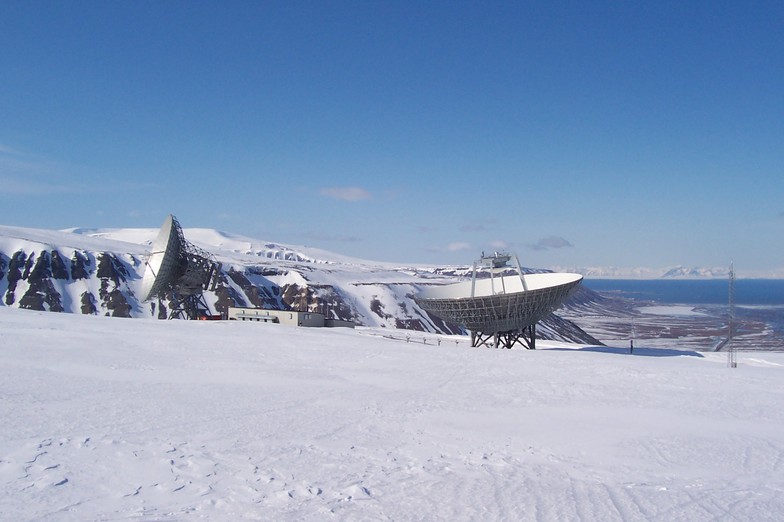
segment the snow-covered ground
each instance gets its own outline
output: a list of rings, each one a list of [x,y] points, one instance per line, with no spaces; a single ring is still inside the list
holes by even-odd
[[[623,348],[585,347],[538,342],[538,351],[473,349],[461,338],[411,337],[411,343],[382,336],[402,333],[386,329],[296,329],[258,323],[136,320],[37,312],[0,307],[0,519],[5,520],[519,520],[781,520],[784,504],[784,353],[741,352],[737,369],[726,368],[726,354],[639,348],[630,356]]]
[[[694,306],[682,305],[660,305],[656,306],[648,306],[638,307],[636,310],[642,314],[663,315],[668,317],[677,316],[698,316],[705,315],[704,313],[696,310]]]

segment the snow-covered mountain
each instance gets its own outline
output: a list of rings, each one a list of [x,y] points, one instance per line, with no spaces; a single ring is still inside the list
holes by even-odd
[[[186,239],[215,256],[223,264],[215,291],[204,292],[212,313],[221,313],[229,306],[241,306],[320,311],[334,318],[354,321],[359,325],[405,329],[452,334],[461,332],[458,326],[443,321],[419,308],[412,297],[425,285],[451,283],[471,272],[468,266],[439,267],[416,265],[405,266],[357,259],[313,248],[288,246],[209,229],[184,229]],[[144,303],[140,299],[140,287],[149,248],[157,234],[158,229],[73,229],[56,231],[0,226],[0,295],[2,305],[35,310],[126,317],[166,317],[170,303],[156,301]],[[597,344],[596,340],[570,321],[552,315],[541,323],[538,333],[541,338]],[[583,295],[582,302],[590,302],[594,294]]]
[[[707,279],[728,278],[729,267],[689,267],[678,265],[678,266],[662,268],[605,266],[599,267],[557,267],[553,270],[560,271],[578,273],[588,278],[599,279],[691,279],[702,278]],[[778,273],[772,272],[763,274],[751,273],[746,274],[747,277],[762,277],[775,278],[779,277]]]
[[[587,278],[600,279],[654,279],[660,277],[662,271],[643,267],[628,268],[630,267],[601,266],[583,267],[553,267],[553,271],[564,272],[578,273]]]
[[[729,275],[729,267],[693,267],[677,266],[668,269],[662,274],[661,278],[727,278]]]

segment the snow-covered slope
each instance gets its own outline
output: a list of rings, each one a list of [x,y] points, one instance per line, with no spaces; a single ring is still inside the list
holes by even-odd
[[[450,283],[467,274],[469,267],[450,267],[404,266],[356,259],[316,249],[283,245],[207,229],[184,229],[186,239],[215,256],[223,264],[216,291],[205,292],[205,297],[213,313],[220,313],[230,305],[320,311],[338,319],[351,320],[361,325],[408,329],[431,332],[458,333],[459,327],[444,322],[420,309],[411,297],[425,285]],[[167,317],[167,302],[144,303],[139,300],[141,279],[145,269],[145,256],[157,233],[158,229],[76,229],[49,231],[0,226],[0,296],[3,305],[29,309],[130,317]],[[543,321],[540,337],[580,342],[598,342],[571,322],[552,316]]]
[[[428,345],[388,339],[388,329],[294,329],[238,322],[126,321],[102,317],[46,313],[0,307],[0,389],[3,419],[0,428],[0,519],[18,521],[151,520],[297,520],[537,520],[721,520],[774,521],[784,513],[784,353],[741,353],[735,370],[725,367],[726,355],[638,348],[632,357],[620,349],[540,342],[536,351],[471,349],[462,338],[428,336]]]

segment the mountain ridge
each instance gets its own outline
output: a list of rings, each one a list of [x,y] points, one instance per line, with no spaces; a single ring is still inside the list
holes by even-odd
[[[397,328],[448,334],[464,333],[461,328],[428,314],[412,298],[424,285],[452,283],[470,273],[470,266],[448,266],[402,265],[360,260],[319,250],[260,241],[209,229],[184,229],[186,239],[207,250],[223,264],[215,290],[204,293],[211,313],[223,313],[229,305],[319,311],[337,319],[350,320],[365,326]],[[73,229],[58,231],[0,226],[0,294],[2,305],[35,310],[139,318],[167,318],[171,304],[170,299],[141,302],[139,294],[146,256],[157,229]],[[595,344],[601,344],[571,321],[552,315],[540,323],[540,338]],[[222,240],[220,247],[209,243]]]
[[[600,279],[637,279],[644,280],[667,279],[726,279],[729,274],[729,267],[712,267],[677,265],[663,268],[635,267],[617,267],[613,266],[597,267],[553,267],[554,271],[572,272],[580,274],[587,278]],[[743,279],[784,279],[784,268],[776,270],[760,272],[751,270],[736,272],[736,277]]]

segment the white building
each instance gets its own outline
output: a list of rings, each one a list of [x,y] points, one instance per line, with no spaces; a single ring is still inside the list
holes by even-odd
[[[354,327],[354,322],[331,319],[326,319],[325,315],[317,312],[308,312],[251,308],[229,307],[227,313],[227,319],[232,320],[267,322],[276,323],[293,326],[314,327]]]

